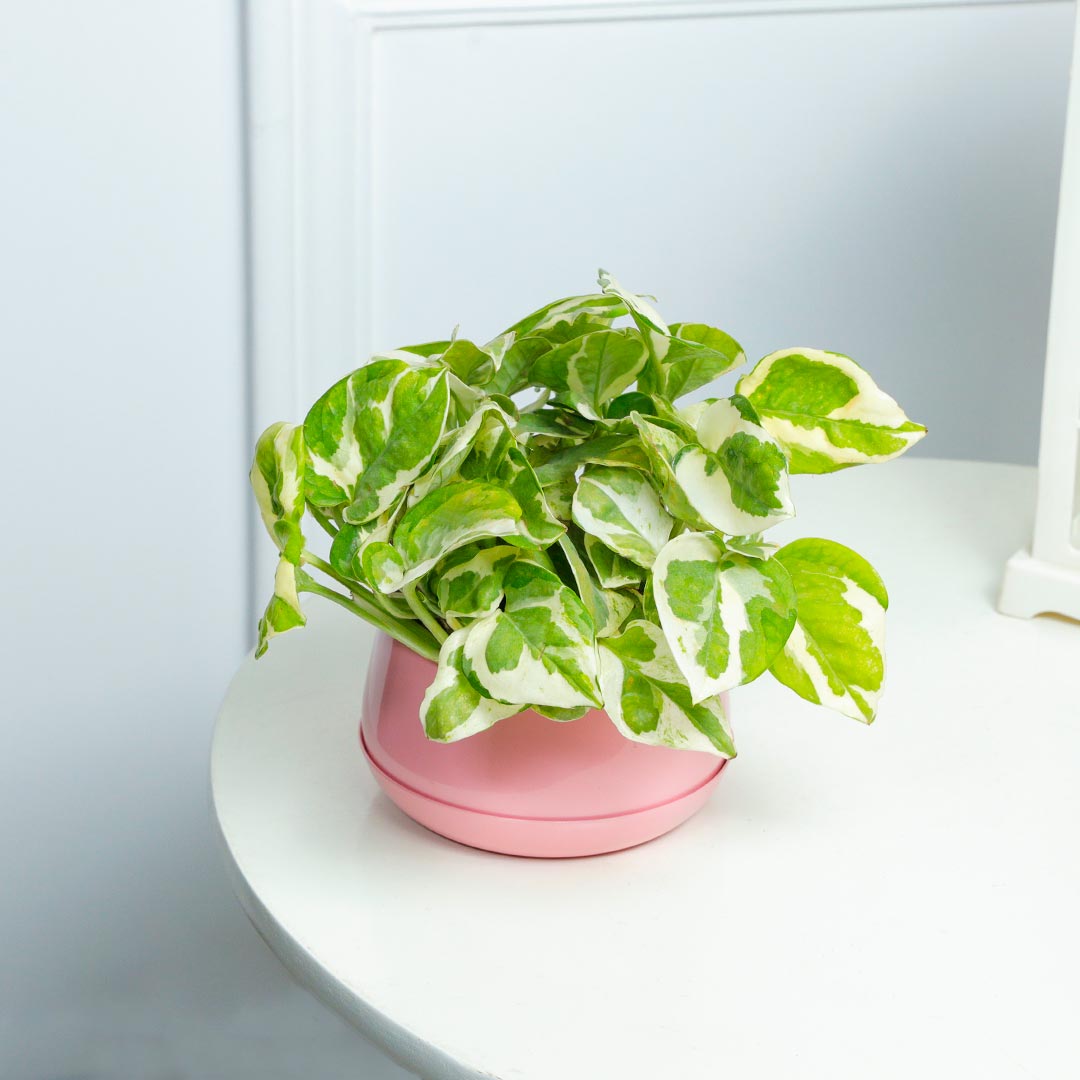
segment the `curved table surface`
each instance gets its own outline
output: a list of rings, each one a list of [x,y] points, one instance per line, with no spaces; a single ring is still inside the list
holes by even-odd
[[[300,980],[406,1068],[433,1080],[647,1080],[941,1077],[1063,1077],[1077,1057],[1080,866],[1080,625],[1061,619],[1014,620],[993,611],[1003,561],[1028,539],[1035,471],[1013,466],[913,460],[823,477],[795,477],[797,520],[775,531],[779,538],[822,534],[849,543],[878,566],[890,588],[890,684],[872,729],[809,705],[765,679],[733,694],[733,719],[740,752],[705,811],[672,834],[635,850],[592,859],[533,862],[459,847],[412,824],[379,793],[360,754],[356,731],[371,632],[351,617],[312,602],[312,626],[277,639],[265,659],[243,663],[223,704],[212,750],[213,803],[228,865],[241,902],[269,945]]]

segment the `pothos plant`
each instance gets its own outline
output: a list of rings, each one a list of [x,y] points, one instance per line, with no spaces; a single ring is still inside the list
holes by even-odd
[[[304,624],[300,593],[331,599],[439,665],[420,709],[426,735],[448,743],[474,734],[525,709],[565,722],[601,706],[626,738],[732,757],[735,751],[721,694],[767,672],[802,697],[869,724],[882,688],[886,588],[866,559],[831,539],[800,539],[779,548],[764,539],[765,531],[794,515],[788,474],[829,472],[898,457],[925,434],[854,360],[836,353],[800,347],[770,353],[739,379],[732,395],[681,405],[680,399],[745,363],[744,351],[729,334],[703,323],[665,323],[654,307],[600,271],[598,293],[558,300],[529,315],[483,346],[458,337],[383,353],[330,388],[311,408],[303,424],[274,423],[258,440],[251,478],[265,524],[280,551],[273,596],[259,625],[258,656],[275,634]],[[308,548],[303,529],[305,514],[331,537],[327,559]]]

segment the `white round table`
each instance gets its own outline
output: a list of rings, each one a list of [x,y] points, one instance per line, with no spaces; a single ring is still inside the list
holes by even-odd
[[[228,864],[241,902],[269,945],[300,980],[401,1064],[423,1078],[518,1080],[888,1080],[892,1078],[1063,1078],[1077,1065],[1080,955],[1080,625],[1052,617],[1020,622],[995,613],[993,601],[1005,559],[1028,539],[1035,472],[1021,467],[915,460],[795,480],[798,519],[777,536],[824,535],[849,543],[879,567],[891,592],[889,688],[872,729],[813,707],[765,679],[732,695],[739,754],[707,809],[675,832],[639,849],[588,860],[536,861],[496,856],[455,845],[411,823],[379,793],[360,754],[356,730],[371,634],[361,623],[313,600],[310,627],[275,640],[264,660],[243,663],[222,708],[213,747],[212,798]]]

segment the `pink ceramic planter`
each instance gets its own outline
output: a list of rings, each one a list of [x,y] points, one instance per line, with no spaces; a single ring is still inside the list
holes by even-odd
[[[571,857],[614,851],[640,844],[670,831],[697,811],[707,800],[727,762],[707,754],[642,745],[621,736],[604,712],[593,710],[577,721],[559,723],[529,711],[501,721],[486,731],[451,745],[427,740],[418,717],[424,691],[435,675],[435,664],[391,639],[380,635],[369,670],[360,735],[364,753],[381,788],[406,814],[430,830],[469,846],[507,854],[538,857]]]

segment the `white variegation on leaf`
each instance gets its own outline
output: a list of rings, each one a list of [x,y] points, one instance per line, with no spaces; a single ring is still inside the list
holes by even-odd
[[[458,470],[472,449],[483,425],[493,416],[502,418],[505,425],[509,426],[510,422],[496,403],[487,400],[476,410],[462,426],[446,431],[440,440],[440,444],[427,469],[414,482],[407,496],[407,505],[411,507],[431,492],[457,478]]]
[[[464,629],[451,633],[441,647],[436,677],[426,691],[420,709],[420,716],[427,738],[442,742],[454,742],[485,730],[498,721],[514,715],[522,710],[522,706],[504,703],[482,696],[462,673],[463,646],[470,630]]]
[[[258,637],[255,656],[260,658],[266,651],[271,638],[290,629],[305,625],[306,619],[301,609],[296,580],[304,573],[283,555],[279,559],[276,571],[273,594],[258,625]]]
[[[694,529],[708,530],[710,526],[698,512],[678,482],[673,463],[691,443],[668,427],[651,421],[634,412],[631,418],[638,432],[642,447],[650,461],[652,480],[657,486],[664,504],[672,516]]]
[[[746,400],[737,396],[716,401],[703,411],[696,428],[698,444],[689,446],[678,452],[672,463],[676,481],[697,513],[713,528],[733,536],[760,532],[792,516],[794,512],[789,490],[787,462],[783,451],[769,433],[757,423]]]
[[[614,551],[646,568],[651,567],[658,553],[670,537],[674,523],[645,474],[634,469],[605,466],[587,466],[579,480],[572,507],[574,521],[584,532],[597,538]]]
[[[517,534],[523,512],[514,497],[502,487],[481,481],[470,480],[452,483],[433,491],[404,514],[393,534],[393,549],[400,559],[400,575],[391,572],[392,560],[380,549],[380,558],[385,571],[378,585],[383,593],[399,589],[423,576],[449,553],[474,541]]]
[[[510,542],[530,547],[546,548],[559,539],[565,532],[565,526],[561,523],[549,504],[543,489],[523,450],[512,440],[506,448],[504,458],[495,471],[494,478],[516,499],[521,511],[517,539]]]
[[[695,704],[660,628],[646,621],[637,620],[629,623],[623,634],[599,642],[600,682],[607,713],[621,732],[630,739],[647,744],[707,752],[727,758],[735,757],[735,749],[722,697],[711,697]]]
[[[413,367],[400,357],[381,358],[341,380],[315,403],[304,422],[304,435],[310,457],[307,479],[308,499],[318,507],[343,507],[344,520],[360,525],[390,510],[403,496],[406,488],[423,472],[438,447],[446,421],[449,404],[448,371],[432,366]]]
[[[624,587],[640,585],[644,579],[646,571],[639,565],[613,551],[593,535],[586,534],[584,540],[585,550],[596,573],[597,580],[605,589],[616,589]]]
[[[578,596],[561,582],[558,576],[532,563],[518,560],[509,567],[504,578],[505,608],[470,625],[464,644],[464,670],[467,676],[490,697],[502,701],[519,701],[560,708],[601,705],[597,678],[597,662],[593,623]]]
[[[488,547],[473,545],[459,549],[441,562],[433,573],[435,594],[442,612],[457,618],[479,618],[492,614],[499,609],[504,596],[503,580],[507,567],[520,556],[516,548],[500,544]]]
[[[735,396],[676,406],[745,359],[735,338],[705,322],[666,323],[653,304],[601,272],[599,293],[563,298],[536,310],[483,347],[458,336],[386,352],[330,388],[312,407],[302,427],[275,424],[259,438],[251,480],[265,524],[280,552],[274,595],[259,626],[259,654],[273,635],[303,623],[299,594],[318,594],[359,615],[421,655],[441,661],[422,710],[429,737],[454,742],[526,708],[567,723],[604,703],[619,731],[640,742],[733,755],[721,694],[768,671],[805,698],[870,722],[881,690],[885,591],[875,573],[854,552],[823,540],[799,541],[780,549],[764,540],[768,528],[792,515],[789,472],[825,472],[896,456],[924,435],[849,357],[797,348],[770,354],[740,381]],[[306,545],[301,526],[305,510],[331,539],[328,561]]]
[[[592,623],[595,637],[602,632],[615,632],[612,628],[614,615],[609,606],[606,593],[593,576],[579,548],[583,545],[583,537],[575,531],[560,538],[558,546],[570,569],[578,595]]]
[[[598,331],[568,342],[543,354],[532,366],[532,378],[534,382],[554,390],[563,398],[572,403],[583,416],[595,420],[602,418],[605,404],[628,388],[635,380],[647,360],[648,350],[639,332],[631,329]]]
[[[749,398],[761,421],[787,451],[792,473],[825,473],[860,464],[884,462],[905,452],[926,434],[924,426],[911,422],[893,398],[878,388],[868,373],[846,355],[815,349],[785,349],[766,356],[737,384],[737,392]]]
[[[653,569],[654,596],[660,622],[675,659],[686,680],[695,704],[758,677],[767,669],[786,642],[796,619],[795,596],[788,573],[775,557],[765,562],[725,551],[710,534],[685,533],[670,540],[659,555]]]
[[[307,456],[302,427],[279,422],[269,426],[257,441],[250,479],[262,520],[269,534],[285,558],[296,566],[300,564],[304,543],[301,523],[306,507],[305,471]]]
[[[770,670],[775,677],[804,698],[866,723],[872,722],[883,686],[885,670],[884,659],[885,614],[889,600],[882,579],[866,560],[841,544],[821,539],[802,539],[782,547],[771,560],[785,566],[794,588],[798,610],[797,622],[781,654],[774,659]]]
[[[638,387],[646,393],[662,392],[664,383],[663,362],[671,342],[670,329],[649,298],[628,291],[606,271],[601,269],[598,274],[598,281],[604,292],[623,301],[648,348],[648,359],[640,375]]]

